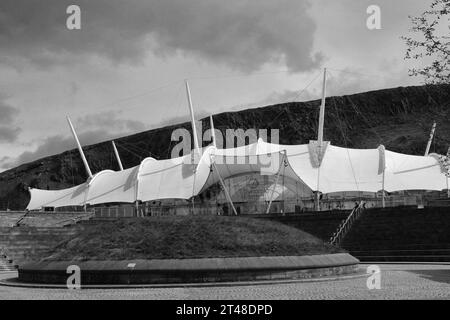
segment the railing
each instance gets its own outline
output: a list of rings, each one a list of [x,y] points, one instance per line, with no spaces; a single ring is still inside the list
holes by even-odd
[[[21,219],[18,219],[14,225],[16,227],[18,227],[20,224],[28,214],[30,212],[26,211],[20,218]]]
[[[93,214],[96,218],[119,218],[134,217],[138,215],[135,206],[129,205],[126,205],[122,206],[113,206],[101,207],[99,206],[92,208]]]
[[[338,229],[333,235],[330,239],[330,244],[337,245],[341,244],[340,243],[347,233],[351,228],[353,223],[358,219],[363,211],[363,202],[361,201],[351,212],[347,218],[339,225]]]

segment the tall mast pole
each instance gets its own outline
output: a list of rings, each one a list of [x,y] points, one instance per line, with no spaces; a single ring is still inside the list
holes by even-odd
[[[426,149],[425,154],[425,156],[428,156],[432,142],[434,137],[436,126],[436,122],[434,122],[431,130],[430,135]]]
[[[123,167],[119,154],[114,141],[112,141],[112,144],[115,155],[116,158],[121,172],[122,171],[124,170]]]
[[[194,145],[194,151],[191,156],[191,161],[193,165],[194,163],[193,169],[194,175],[193,190],[195,189],[196,175],[197,168],[196,164],[198,159],[197,157],[199,150],[199,143],[197,135],[197,129],[195,123],[195,119],[192,101],[189,85],[187,80],[185,80],[186,91],[191,119],[191,124],[193,133]],[[195,198],[193,193],[192,200],[192,212],[194,215],[195,211]]]
[[[236,209],[234,205],[230,194],[226,186],[224,181],[221,176],[217,167],[214,161],[215,160],[210,161],[212,162],[213,169],[214,169],[219,179],[220,184],[221,184],[225,194],[225,196],[231,207],[234,214],[235,215],[237,216],[238,215]]]
[[[327,72],[325,67],[324,69],[323,78],[322,93],[322,97],[319,115],[318,138],[318,142],[317,140],[318,146],[319,167],[318,172],[318,185],[317,189],[320,189],[319,188],[319,183],[320,169],[322,153],[323,139],[324,121],[325,113],[326,91],[326,74]],[[318,190],[315,193],[316,210],[320,212],[320,191]]]
[[[324,119],[325,113],[326,90],[326,68],[324,68],[323,80],[322,93],[322,99],[320,108],[319,121],[318,136],[318,140],[319,146],[322,146],[323,140]]]
[[[449,180],[449,176],[447,171],[445,175],[446,177],[447,193],[447,198],[450,198]],[[450,154],[450,148],[449,146],[447,153],[447,158],[449,158]]]
[[[199,143],[197,135],[197,129],[195,123],[195,119],[192,101],[189,85],[187,80],[185,80],[185,83],[187,96],[189,107],[190,114],[191,118],[191,122],[193,134],[194,142],[194,148],[196,152],[199,148]]]
[[[75,130],[73,126],[69,116],[67,116],[67,120],[72,133],[75,140],[81,157],[85,167],[87,173],[89,178],[93,178],[93,176],[83,151],[77,135]]]
[[[382,208],[385,208],[386,205],[385,200],[386,195],[385,192],[385,168],[383,168],[382,177]]]
[[[385,208],[386,204],[386,201],[385,196],[386,198],[385,189],[385,181],[386,175],[385,177],[386,169],[386,151],[384,145],[380,145],[378,149],[379,150],[380,158],[380,167],[382,168],[378,169],[383,171],[381,171],[382,177],[382,184],[381,188],[382,192],[382,208]]]
[[[211,135],[212,143],[214,147],[217,147],[215,132],[215,130],[213,121],[213,117],[214,116],[210,115],[210,119]]]
[[[278,185],[279,177],[281,173],[282,166],[284,165],[284,161],[286,156],[286,152],[284,152],[282,157],[281,160],[278,172],[277,173],[276,179],[272,189],[271,194],[269,201],[269,203],[266,210],[266,214],[269,214],[270,210],[273,200],[275,190],[277,185]]]

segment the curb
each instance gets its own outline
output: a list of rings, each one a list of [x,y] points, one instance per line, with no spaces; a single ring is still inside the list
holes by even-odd
[[[306,283],[332,281],[338,281],[362,278],[370,276],[360,269],[357,273],[330,277],[320,277],[304,279],[280,280],[270,280],[248,281],[224,282],[195,283],[151,284],[110,285],[85,285],[80,288],[86,290],[99,289],[126,289],[167,288],[196,288],[219,287],[247,286],[281,284]],[[9,287],[24,288],[47,289],[61,289],[70,290],[64,285],[50,284],[26,283],[18,282],[18,277],[0,280],[0,286]]]
[[[35,263],[31,263],[19,268],[18,277],[21,282],[30,283],[56,285],[66,285],[68,267],[75,265],[84,272],[80,274],[82,283],[89,285],[101,285],[105,284],[116,285],[178,284],[193,283],[242,282],[292,280],[306,279],[324,277],[332,277],[340,275],[351,274],[357,271],[359,260],[346,253],[331,254],[307,256],[283,256],[261,257],[183,259],[126,260],[114,261],[87,261],[78,263],[69,261],[51,261]]]

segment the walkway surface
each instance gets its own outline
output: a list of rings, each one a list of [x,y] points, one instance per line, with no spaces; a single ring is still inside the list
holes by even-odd
[[[381,274],[381,288],[369,290],[367,286],[367,277],[331,281],[283,283],[258,285],[176,288],[117,289],[89,289],[79,290],[22,288],[0,286],[0,300],[11,299],[218,299],[222,300],[243,299],[265,299],[269,300],[282,299],[450,299],[450,265],[406,264],[395,265],[391,264],[380,264]],[[11,277],[15,273],[0,273],[0,279]],[[369,265],[361,265],[363,269]]]

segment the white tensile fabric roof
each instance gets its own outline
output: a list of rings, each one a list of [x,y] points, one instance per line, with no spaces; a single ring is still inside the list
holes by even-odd
[[[30,188],[31,199],[27,209],[32,210],[48,207],[81,206],[86,204],[93,205],[103,203],[132,203],[136,201],[148,201],[166,199],[188,199],[200,193],[219,181],[219,175],[224,179],[235,176],[257,172],[269,175],[280,174],[301,182],[312,190],[324,193],[351,191],[376,192],[383,189],[383,167],[384,169],[384,189],[389,192],[404,190],[441,190],[449,188],[447,178],[439,161],[437,155],[423,156],[414,156],[387,151],[382,147],[375,149],[351,149],[338,147],[328,144],[322,150],[322,161],[317,161],[317,153],[314,144],[292,145],[282,145],[266,143],[260,139],[257,143],[237,148],[223,149],[208,147],[202,150],[196,165],[191,163],[192,154],[166,160],[147,158],[139,165],[122,171],[105,170],[96,174],[92,179],[78,186],[61,190],[45,190]]]

